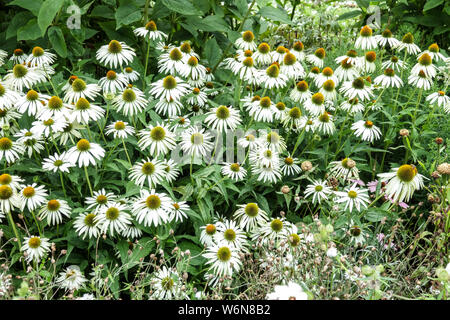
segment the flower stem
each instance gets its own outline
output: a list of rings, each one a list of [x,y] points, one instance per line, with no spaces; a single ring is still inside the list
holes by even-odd
[[[63,176],[61,171],[59,172],[61,184],[63,192],[65,197],[67,197],[67,196],[63,180]]]
[[[122,137],[122,142],[124,149],[125,152],[129,163],[131,167],[132,164],[127,150],[127,149],[126,145],[123,138]]]
[[[90,182],[89,177],[87,170],[87,168],[88,167],[84,166],[84,170],[85,172],[86,178],[90,192],[91,196],[93,196],[93,192],[92,187]]]

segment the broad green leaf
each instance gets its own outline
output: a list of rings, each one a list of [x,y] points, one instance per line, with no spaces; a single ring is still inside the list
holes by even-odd
[[[262,7],[259,11],[260,15],[273,21],[275,21],[287,24],[292,24],[292,22],[289,17],[286,11],[282,9],[266,6],[267,7]]]
[[[49,28],[48,33],[48,35],[50,42],[55,50],[60,56],[64,58],[67,57],[67,48],[64,36],[62,31],[60,27],[52,26],[54,27]]]
[[[132,23],[140,20],[142,15],[140,10],[135,4],[131,3],[127,3],[120,6],[115,13],[116,25],[116,30],[120,28],[123,25],[128,25]]]
[[[423,11],[427,11],[436,7],[444,3],[444,0],[428,0],[424,6]]]
[[[12,19],[8,25],[8,27],[6,31],[6,40],[10,38],[15,37],[17,34],[18,29],[25,25],[33,16],[30,12],[23,11],[16,14]]]
[[[347,12],[341,15],[336,19],[339,20],[343,20],[353,18],[358,16],[362,14],[362,11],[360,10],[353,10],[348,12]]]
[[[37,39],[41,37],[41,31],[38,26],[37,23],[37,19],[31,19],[27,24],[17,30],[17,39],[18,41],[23,40],[33,40]]]
[[[41,31],[41,34],[44,35],[48,27],[52,22],[58,12],[61,8],[65,0],[45,0],[40,8],[38,16],[38,24]]]
[[[187,0],[162,0],[162,2],[166,7],[172,11],[183,14],[184,15],[202,15],[202,11],[194,6],[192,2]]]
[[[7,5],[14,5],[19,6],[23,8],[28,10],[34,14],[34,16],[38,16],[43,0],[15,0],[11,2]]]
[[[220,47],[218,46],[217,42],[213,37],[206,42],[204,50],[204,54],[206,58],[209,62],[210,66],[212,66],[216,65],[219,61],[222,55],[222,51]]]

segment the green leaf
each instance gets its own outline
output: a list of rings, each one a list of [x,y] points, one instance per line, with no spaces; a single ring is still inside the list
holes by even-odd
[[[25,25],[33,16],[30,12],[23,11],[16,14],[9,23],[8,27],[6,31],[6,40],[10,38],[15,37],[17,34],[18,29]]]
[[[41,32],[37,24],[37,19],[32,19],[24,26],[18,29],[17,32],[17,39],[18,41],[23,40],[33,40],[37,39],[41,37]]]
[[[337,20],[344,20],[356,17],[362,14],[362,11],[360,10],[352,10],[354,11],[350,11],[343,14],[338,17]]]
[[[227,32],[231,29],[230,28],[223,18],[220,17],[216,15],[212,15],[208,16],[203,19],[199,19],[196,17],[187,17],[186,19],[186,23],[197,29],[204,31],[213,32],[217,31],[220,32]]]
[[[60,27],[52,26],[54,27],[49,28],[48,33],[48,35],[50,42],[55,50],[61,57],[66,58],[67,56],[67,48],[64,37],[63,33]]]
[[[115,14],[116,24],[116,30],[120,28],[120,27],[124,25],[128,25],[132,23],[140,20],[142,15],[140,10],[135,4],[131,3],[127,3],[125,4],[120,6],[117,10]]]
[[[65,0],[45,0],[45,1],[40,8],[38,16],[38,24],[41,31],[41,34],[44,35],[48,27],[52,22],[54,18],[58,12],[61,8]]]
[[[370,6],[370,0],[356,0],[356,4],[357,3],[359,7],[366,9]]]
[[[213,37],[206,42],[204,50],[204,54],[206,58],[209,62],[210,66],[212,66],[216,65],[219,61],[222,55],[222,51],[220,47],[218,46],[217,42]]]
[[[185,0],[162,0],[162,2],[169,10],[185,15],[202,15],[202,11],[195,7],[191,1]]]
[[[436,7],[440,5],[445,1],[443,0],[428,0],[424,6],[423,11],[427,11]]]
[[[266,7],[262,7],[259,12],[260,15],[271,20],[281,22],[287,24],[292,24],[292,22],[289,17],[286,11],[282,9],[281,9],[268,6]]]
[[[11,2],[7,5],[15,5],[23,8],[28,10],[34,14],[36,16],[38,16],[43,0],[31,0],[33,1],[27,0],[15,0]]]

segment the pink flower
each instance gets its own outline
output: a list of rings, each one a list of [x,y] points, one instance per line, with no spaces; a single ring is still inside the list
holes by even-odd
[[[375,193],[378,184],[378,180],[376,180],[374,181],[368,182],[367,184],[369,191],[373,193],[374,191]]]
[[[356,179],[357,180],[350,179],[351,182],[354,183],[358,184],[360,186],[365,186],[365,184],[362,180]]]

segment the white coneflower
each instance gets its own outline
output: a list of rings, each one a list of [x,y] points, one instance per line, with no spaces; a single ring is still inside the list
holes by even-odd
[[[164,97],[156,103],[155,107],[155,111],[159,114],[164,115],[168,115],[169,117],[173,117],[179,115],[184,106],[181,102],[182,101],[172,99],[168,100],[167,101]]]
[[[57,56],[54,54],[49,52],[38,46],[37,46],[32,49],[32,53],[27,57],[26,62],[28,64],[32,66],[36,66],[49,65],[53,63],[56,59]]]
[[[129,239],[139,239],[141,238],[143,233],[142,232],[140,229],[132,225],[129,226],[121,231],[121,235],[126,238]]]
[[[127,86],[128,82],[126,78],[121,74],[117,74],[114,70],[109,70],[106,74],[106,76],[101,78],[98,83],[99,85],[102,89],[104,93],[110,93],[114,94],[118,92],[120,92]]]
[[[209,225],[201,226],[200,228],[201,232],[200,237],[200,242],[205,246],[210,246],[214,245],[215,241],[214,235],[216,234],[217,230],[217,228],[215,224],[207,224]]]
[[[308,117],[302,116],[302,112],[300,108],[298,107],[293,107],[285,112],[282,117],[281,120],[285,128],[293,129],[295,131],[301,129],[303,129],[305,123]]]
[[[137,163],[130,168],[130,175],[129,177],[131,181],[135,182],[135,184],[142,187],[147,181],[149,188],[156,188],[164,179],[164,168],[162,164],[159,160],[147,158],[147,160],[143,160]]]
[[[423,70],[420,70],[418,74],[417,75],[411,74],[408,78],[408,84],[410,84],[420,89],[428,90],[432,87],[433,82],[431,78],[427,76]]]
[[[276,152],[282,152],[286,150],[286,144],[284,138],[274,131],[271,131],[265,135],[260,137],[261,141],[261,145],[265,148],[272,150]]]
[[[279,64],[281,64],[283,61],[285,56],[289,51],[288,49],[283,46],[279,45],[275,50],[271,52],[272,57],[272,61],[270,62],[275,62]]]
[[[360,120],[352,124],[351,130],[355,130],[355,136],[360,137],[363,141],[367,141],[373,143],[374,140],[378,140],[381,136],[381,132],[379,128],[372,123],[374,122],[367,120],[368,121],[362,120]]]
[[[15,105],[18,111],[23,114],[26,113],[31,116],[37,115],[43,106],[47,104],[50,96],[43,94],[39,93],[32,89],[27,92],[27,94],[23,96],[19,99]]]
[[[321,73],[321,70],[317,67],[312,67],[307,75],[307,79],[308,78],[313,82],[317,76]]]
[[[375,71],[376,67],[376,62],[375,64],[376,59],[376,55],[375,51],[369,51],[365,53],[364,57],[360,57],[359,67],[363,72],[367,73],[371,73]]]
[[[164,158],[162,165],[164,169],[164,177],[167,182],[170,183],[176,180],[180,173],[180,170],[174,160],[170,159],[169,160],[165,159]]]
[[[108,135],[113,135],[114,139],[120,138],[121,139],[126,139],[129,135],[133,136],[135,134],[135,130],[134,127],[128,125],[128,123],[120,120],[116,120],[118,121],[113,122],[107,126],[106,127],[105,134]]]
[[[31,89],[37,84],[41,82],[45,81],[45,75],[38,68],[34,67],[28,67],[24,65],[20,64],[16,64],[13,69],[8,71],[8,73],[4,78],[5,83],[7,84],[15,90],[22,92],[25,89]]]
[[[7,213],[11,212],[14,208],[19,208],[21,205],[21,200],[15,188],[12,188],[9,184],[5,184],[0,186],[0,208],[1,212]]]
[[[97,105],[91,104],[88,100],[84,98],[80,98],[76,103],[72,112],[68,117],[70,122],[77,122],[83,124],[88,124],[90,120],[96,121],[103,117],[105,110]]]
[[[341,61],[340,66],[336,69],[335,74],[335,75],[339,80],[340,82],[351,81],[352,81],[360,75],[358,66],[352,63],[350,63],[348,58],[346,58]]]
[[[389,29],[385,29],[380,35],[376,35],[375,38],[377,42],[380,47],[386,47],[388,44],[390,48],[396,48],[400,43],[400,41],[394,37],[392,33]]]
[[[280,161],[279,157],[279,153],[275,150],[269,149],[267,146],[261,145],[260,148],[252,150],[251,151],[249,155],[250,163],[255,166],[266,165],[266,166],[271,165],[273,165],[278,166],[278,165]]]
[[[314,130],[327,135],[332,135],[335,131],[335,126],[333,120],[333,116],[331,115],[326,111],[323,112],[323,113],[318,116],[314,119]]]
[[[277,88],[275,89],[280,89],[285,87],[286,86],[289,79],[288,78],[285,74],[280,73],[280,69],[278,65],[275,63],[271,65],[265,70],[261,70],[260,75],[260,81],[263,86],[268,89]]]
[[[401,78],[394,73],[396,72],[392,69],[388,68],[389,69],[385,69],[384,74],[379,76],[374,79],[374,84],[378,85],[384,88],[391,88],[389,87],[399,88],[403,86],[403,82]]]
[[[48,238],[42,238],[38,236],[32,236],[28,237],[24,237],[24,244],[21,249],[26,255],[26,259],[29,263],[33,261],[38,262],[43,258],[46,252],[50,252],[51,245]]]
[[[305,59],[304,46],[304,44],[300,41],[298,41],[293,44],[292,49],[290,52],[296,56],[297,60],[302,61]]]
[[[302,287],[296,283],[291,281],[286,285],[277,285],[274,287],[274,291],[268,294],[267,295],[266,299],[269,300],[308,300],[308,295],[304,292]]]
[[[206,93],[198,88],[194,88],[192,91],[192,92],[186,100],[187,103],[193,105],[198,105],[202,107],[206,104],[208,100],[207,95]]]
[[[10,175],[6,173],[0,175],[0,185],[6,185],[12,188],[14,192],[18,192],[21,188],[21,186],[24,181],[23,179],[18,176],[12,175]]]
[[[436,66],[433,65],[431,56],[427,53],[422,53],[418,58],[418,63],[414,65],[412,69],[411,70],[411,74],[416,75],[418,75],[420,71],[423,71],[427,77],[432,78],[436,77],[437,70]]]
[[[272,56],[270,50],[270,44],[264,42],[260,44],[255,52],[252,56],[252,57],[257,65],[262,65],[262,66],[270,64],[272,61]]]
[[[323,68],[322,72],[315,77],[314,81],[317,87],[321,88],[323,84],[328,80],[333,80],[333,82],[337,85],[339,80],[338,79],[334,74],[333,70],[329,67],[324,67],[326,68]]]
[[[183,57],[183,59],[182,57],[184,63],[187,63],[191,57],[195,57],[198,61],[200,58],[200,56],[196,53],[194,51],[189,41],[184,41],[178,48],[182,53]]]
[[[142,224],[147,227],[153,225],[156,227],[161,224],[166,223],[169,219],[171,211],[171,200],[166,194],[162,193],[156,193],[155,190],[147,191],[149,190],[140,190],[140,196],[133,204],[132,212],[135,217],[137,222]]]
[[[58,119],[68,115],[71,111],[71,107],[68,103],[64,103],[62,99],[57,96],[53,96],[49,98],[46,104],[41,105],[38,112],[36,116],[38,120],[47,120],[51,118]]]
[[[217,277],[232,276],[233,272],[237,272],[240,270],[242,263],[239,257],[237,249],[228,245],[224,243],[220,243],[218,244],[214,244],[208,247],[206,253],[202,256],[207,259],[206,265],[207,264],[211,265],[211,270]]]
[[[109,205],[117,201],[116,198],[117,198],[112,192],[108,192],[104,189],[102,188],[101,190],[95,191],[93,192],[93,196],[87,197],[86,197],[85,201],[85,205],[87,205],[86,209],[90,209],[94,210],[95,213],[101,211],[107,207]]]
[[[76,122],[71,122],[73,123],[67,123],[67,126],[61,131],[56,134],[55,137],[60,139],[60,143],[61,145],[65,145],[69,140],[73,143],[74,143],[74,138],[79,140],[82,136],[79,130],[81,129],[85,129],[85,126],[81,125]]]
[[[399,51],[407,50],[406,51],[407,53],[416,55],[417,54],[421,51],[419,47],[415,44],[414,43],[414,36],[409,32],[403,36],[402,40],[399,44],[395,49]]]
[[[329,164],[331,165],[330,172],[330,176],[333,176],[338,178],[342,178],[348,180],[355,179],[359,179],[359,171],[356,165],[355,161],[349,158],[344,158],[343,160],[339,161],[333,161]]]
[[[257,47],[256,43],[254,41],[254,35],[252,31],[247,30],[241,33],[242,36],[236,40],[234,44],[238,48],[242,50],[248,50],[255,51]]]
[[[246,132],[243,137],[239,138],[237,142],[239,146],[245,149],[248,148],[251,150],[252,150],[256,149],[260,147],[260,140],[255,137],[254,132],[249,132]]]
[[[196,156],[194,157],[201,156],[205,156],[213,149],[212,137],[209,133],[205,132],[205,129],[200,129],[196,127],[191,127],[184,131],[181,136],[182,140],[180,143],[182,150],[189,155]]]
[[[139,131],[138,134],[139,137],[138,146],[143,150],[149,147],[150,151],[150,155],[155,157],[161,154],[164,155],[176,147],[175,136],[173,132],[169,131],[167,127],[163,123],[155,125],[150,125],[145,129]]]
[[[7,137],[3,137],[1,138],[0,139],[0,160],[5,159],[7,163],[12,163],[14,162],[21,157],[21,155],[25,152],[24,148],[21,144],[16,141],[14,141]]]
[[[414,191],[418,190],[424,186],[423,182],[424,178],[421,174],[418,174],[417,168],[413,165],[405,164],[397,168],[393,168],[391,172],[378,174],[381,182],[386,182],[386,195],[390,198],[395,202],[409,201],[414,192]]]
[[[151,298],[161,300],[182,299],[186,299],[186,295],[181,288],[182,288],[182,282],[178,274],[164,266],[156,272],[150,281],[152,290],[151,291]]]
[[[336,85],[334,81],[330,79],[325,81],[319,91],[319,92],[323,94],[325,100],[328,101],[333,101],[337,100],[337,98]]]
[[[301,103],[310,99],[312,95],[312,93],[310,92],[308,83],[306,81],[302,80],[297,83],[295,88],[291,91],[290,96],[291,99],[295,102]]]
[[[188,217],[187,213],[190,209],[190,208],[186,201],[181,201],[179,202],[173,202],[169,216],[169,221],[173,221],[174,220],[177,222],[181,222]]]
[[[347,55],[340,56],[335,59],[336,64],[341,64],[345,59],[346,63],[347,63],[357,67],[359,66],[360,59],[359,58],[356,51],[354,50],[348,50],[346,54]]]
[[[287,221],[283,218],[272,218],[271,220],[264,223],[256,233],[252,235],[253,240],[260,240],[263,244],[267,244],[271,241],[278,243],[282,239],[286,239],[289,235],[293,233],[293,226]]]
[[[10,89],[7,84],[1,81],[0,82],[0,105],[4,107],[5,108],[10,108],[18,102],[18,99],[20,102],[20,97],[19,93],[15,91]]]
[[[45,201],[45,199],[48,195],[44,187],[45,186],[38,186],[34,183],[30,185],[25,185],[19,194],[21,202],[21,210],[23,211],[26,206],[30,212],[35,210],[36,208],[41,206]]]
[[[357,112],[361,112],[364,111],[365,107],[359,100],[358,98],[353,98],[345,101],[339,106],[341,109],[349,113],[349,114],[353,114]]]
[[[280,73],[284,74],[285,75],[290,79],[297,79],[305,77],[306,74],[303,67],[294,54],[290,52],[288,52],[284,57],[282,62],[280,66]]]
[[[76,290],[80,288],[87,280],[81,272],[79,267],[75,265],[70,265],[72,266],[67,267],[65,271],[60,273],[59,277],[56,279],[56,283],[61,287],[68,290]]]
[[[407,64],[403,61],[398,58],[399,57],[393,56],[388,60],[383,62],[381,67],[385,69],[390,68],[397,72],[400,72],[407,67]]]
[[[139,72],[130,67],[126,67],[121,74],[126,80],[130,83],[134,82],[138,80],[140,76]]]
[[[350,99],[355,98],[355,97],[362,101],[370,100],[370,98],[374,96],[372,90],[369,85],[366,84],[364,79],[360,77],[352,81],[348,81],[344,83],[340,89],[340,90],[344,95],[346,97]]]
[[[160,73],[171,74],[173,75],[178,74],[184,74],[187,66],[183,60],[183,54],[178,48],[174,48],[169,51],[163,53],[159,56],[158,63],[158,70]]]
[[[359,212],[361,211],[361,207],[366,207],[369,202],[368,189],[363,189],[356,187],[356,183],[351,186],[346,188],[344,192],[340,191],[334,193],[339,197],[335,201],[336,203],[340,203],[344,202],[345,204],[344,210],[347,210],[348,207],[351,213],[354,207]]]
[[[129,213],[125,212],[129,209],[126,205],[116,202],[117,203],[112,203],[104,207],[100,213],[96,215],[95,219],[98,223],[102,233],[106,233],[110,236],[115,236],[116,233],[119,234],[130,225],[132,224],[132,219]]]
[[[249,232],[259,227],[267,221],[268,221],[268,214],[264,210],[260,209],[257,203],[249,203],[242,205],[238,205],[239,209],[235,212],[233,216],[238,222],[241,228],[248,232]]]
[[[164,78],[159,80],[152,84],[152,88],[149,93],[158,98],[163,98],[167,100],[172,100],[170,99],[179,100],[183,96],[188,93],[189,88],[187,84],[180,78],[169,75]]]
[[[204,79],[206,75],[206,69],[203,65],[199,64],[198,59],[193,56],[188,59],[188,60],[185,66],[181,71],[180,73],[183,77],[188,78],[192,78],[190,79],[195,80]]]
[[[324,101],[325,103],[325,98],[323,94],[321,92],[317,92],[308,99],[304,104],[304,108],[313,116],[317,116],[324,112],[325,110],[325,106]]]
[[[282,163],[281,166],[281,172],[286,176],[293,175],[297,174],[301,172],[301,169],[299,165],[299,159],[295,158],[290,155],[288,155],[288,156],[284,158]]]
[[[260,100],[256,100],[250,104],[248,108],[247,109],[249,113],[250,117],[251,116],[257,121],[269,122],[273,122],[274,116],[274,115],[277,111],[274,104],[268,96],[264,97],[263,96]]]
[[[42,165],[43,169],[47,171],[58,172],[64,172],[69,173],[69,169],[70,167],[74,167],[74,163],[71,162],[66,152],[64,152],[59,155],[56,153],[48,158],[43,159],[43,161]]]
[[[96,218],[96,214],[94,213],[82,213],[75,219],[74,223],[74,227],[78,235],[83,239],[85,239],[87,235],[88,237],[89,238],[96,238],[100,235],[100,231],[99,224]]]
[[[331,188],[327,186],[327,182],[323,180],[313,180],[312,183],[307,186],[304,194],[306,199],[307,198],[312,195],[312,201],[315,205],[317,201],[320,205],[322,200],[328,200],[328,196],[332,193],[332,189]]]
[[[227,107],[227,106],[222,105],[212,109],[207,115],[206,120],[205,118],[205,123],[213,129],[217,129],[218,131],[231,130],[235,130],[237,126],[242,122],[239,115],[239,111],[235,109],[231,106]]]
[[[41,136],[49,137],[53,134],[64,131],[64,129],[68,124],[64,116],[61,114],[58,116],[52,117],[46,118],[48,119],[43,118],[37,121],[33,121],[30,131],[35,134]]]
[[[256,176],[257,174],[257,181],[261,181],[265,183],[268,182],[273,183],[277,183],[281,178],[281,173],[279,165],[279,163],[275,163],[277,164],[272,164],[264,165],[266,164],[261,164],[257,166],[252,166],[252,171]]]
[[[88,84],[83,80],[77,77],[72,83],[65,91],[64,101],[70,103],[74,103],[81,98],[86,98],[91,100],[95,100],[95,97],[99,95],[101,88],[96,84]]]
[[[33,133],[27,129],[22,129],[18,132],[14,136],[18,138],[16,142],[21,143],[25,150],[25,153],[27,153],[30,159],[35,151],[38,155],[43,149],[44,151],[44,140],[41,135],[37,135]]]
[[[47,219],[48,225],[55,225],[60,224],[63,220],[63,216],[69,218],[71,213],[71,209],[67,202],[68,201],[57,199],[53,199],[48,201],[46,205],[39,211],[38,215],[42,218]]]
[[[148,40],[152,40],[156,42],[158,41],[162,41],[168,37],[164,32],[157,30],[157,26],[155,22],[152,20],[148,22],[147,22],[144,27],[140,27],[133,30],[133,31],[136,35],[147,39]]]
[[[142,91],[135,87],[129,86],[124,89],[122,93],[114,98],[113,104],[117,109],[118,112],[122,112],[126,116],[132,116],[141,112],[144,110],[148,102],[144,95]]]
[[[112,68],[122,67],[124,63],[125,64],[131,63],[133,59],[136,55],[133,48],[129,47],[125,42],[121,42],[116,40],[111,40],[108,45],[104,45],[100,47],[96,54],[96,58],[102,63]]]
[[[239,181],[244,179],[247,173],[246,169],[242,167],[239,163],[229,163],[225,162],[222,167],[221,170],[222,174],[226,176],[235,181]]]
[[[225,220],[225,221],[217,223],[217,231],[214,236],[216,243],[220,243],[237,249],[246,251],[247,242],[247,238],[243,230],[239,227],[235,221],[229,220]]]
[[[91,164],[95,167],[96,160],[100,160],[105,156],[105,151],[99,144],[90,142],[86,139],[80,139],[77,144],[68,150],[67,155],[75,165],[77,162],[79,167],[86,167]]]
[[[24,51],[22,49],[18,48],[14,50],[12,56],[8,59],[14,63],[12,64],[22,64],[27,60],[28,56],[28,54],[24,53]]]
[[[365,26],[361,28],[360,33],[355,43],[355,47],[358,49],[367,50],[375,49],[377,47],[377,43],[376,39],[373,35],[372,29],[367,25],[365,25]]]
[[[315,54],[310,54],[306,56],[306,61],[307,61],[315,66],[315,67],[322,68],[324,64],[324,61],[326,54],[325,50],[323,48],[319,48],[313,53]]]
[[[21,118],[21,114],[17,112],[15,107],[9,108],[1,108],[0,106],[0,127],[7,126],[9,126],[10,123],[16,121],[16,119],[17,119]]]
[[[440,49],[437,43],[432,43],[428,48],[428,50],[426,50],[422,53],[427,53],[433,60],[438,61],[444,61],[446,60],[445,56],[441,53],[439,51]]]
[[[450,97],[447,96],[444,91],[438,91],[431,94],[426,97],[426,101],[428,101],[431,105],[436,104],[440,107],[444,107],[450,105]]]
[[[260,72],[259,70],[255,68],[253,58],[251,57],[246,57],[242,62],[238,62],[235,64],[233,66],[232,72],[240,78],[240,79],[245,81],[251,84],[258,85],[259,85],[261,81],[260,76]]]

